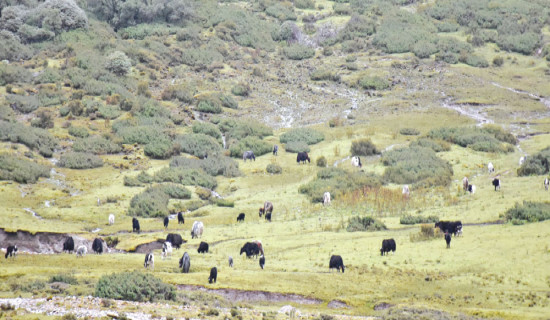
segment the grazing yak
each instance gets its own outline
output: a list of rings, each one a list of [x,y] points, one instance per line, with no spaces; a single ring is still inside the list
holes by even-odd
[[[260,218],[263,214],[272,213],[273,209],[273,204],[270,202],[265,200],[263,208],[259,208],[259,216]]]
[[[163,223],[165,230],[167,229],[169,222],[169,217],[167,217],[169,216],[165,217],[164,216]]]
[[[229,267],[233,267],[233,259],[230,255],[228,259]]]
[[[214,267],[212,268],[211,269],[209,279],[208,278],[209,283],[214,283],[212,282],[216,283],[217,277],[217,269],[218,268]]]
[[[134,217],[132,219],[132,228],[133,232],[141,233],[140,232],[140,224],[138,219]]]
[[[201,253],[208,253],[209,247],[208,243],[204,242],[202,242],[199,244],[198,251],[199,255]]]
[[[185,273],[189,273],[190,265],[190,258],[188,253],[186,252],[185,252],[182,257],[179,261],[179,267],[182,268],[182,272]]]
[[[410,190],[408,185],[404,185],[402,189],[402,195],[407,198],[408,198],[410,194]]]
[[[242,255],[242,253],[246,253],[246,257],[249,258],[253,257],[254,256],[258,256],[260,252],[260,249],[257,243],[255,242],[247,242],[241,249],[240,251],[240,255]]]
[[[353,156],[351,159],[351,163],[354,167],[358,167],[361,168],[362,166],[362,165],[360,157],[356,156]]]
[[[245,217],[245,213],[240,213],[237,218],[237,222],[244,222]]]
[[[277,156],[278,150],[278,145],[274,145],[273,150],[273,155]]]
[[[393,238],[391,239],[384,239],[382,243],[382,247],[380,250],[382,256],[383,256],[391,251],[394,253],[396,250],[396,244],[394,239]]]
[[[167,241],[163,243],[162,253],[161,256],[163,260],[169,256],[171,258],[173,250],[171,242]]]
[[[75,247],[74,243],[74,239],[70,236],[66,238],[63,244],[63,249],[64,253],[66,251],[69,253],[73,252]]]
[[[95,253],[100,254],[103,252],[103,243],[101,239],[99,238],[95,238],[92,245],[92,248]]]
[[[329,266],[330,271],[331,269],[336,268],[339,272],[341,268],[341,271],[343,273],[344,273],[345,265],[344,267],[343,261],[341,256],[337,255],[332,255],[330,259]]]
[[[115,221],[115,216],[114,214],[110,214],[108,218],[109,225],[113,225]]]
[[[544,183],[545,190],[548,191],[550,184],[550,180],[547,178],[545,178]]]
[[[468,191],[469,183],[469,181],[467,177],[464,177],[462,181],[463,186],[463,190],[466,191]]]
[[[468,192],[470,192],[470,194],[473,194],[471,195],[475,194],[476,188],[476,186],[471,184],[469,185],[468,186]]]
[[[445,234],[445,239],[447,246],[447,248],[450,248],[451,237],[451,233],[447,232]]]
[[[259,264],[262,270],[263,268],[264,270],[265,261],[265,257],[262,255],[259,260]]]
[[[181,212],[178,212],[177,216],[178,222],[178,224],[184,224],[184,219],[183,212],[179,211]]]
[[[440,222],[435,223],[435,228],[439,228],[442,232],[448,232],[454,234],[456,237],[457,233],[458,233],[462,231],[462,225],[461,221],[438,221]]]
[[[147,253],[145,256],[144,266],[147,270],[148,269],[151,267],[153,270],[154,272],[154,258],[153,253]]]
[[[179,249],[183,243],[183,239],[182,239],[181,235],[173,233],[169,233],[166,238],[166,242],[170,242],[173,248]]]
[[[307,152],[299,152],[297,155],[297,162],[298,164],[303,163],[304,165],[307,160],[309,164],[311,161],[309,157]]]
[[[495,189],[496,192],[498,188],[499,191],[500,189],[500,179],[496,178],[494,178],[492,182],[493,185]]]
[[[15,258],[17,253],[18,249],[16,245],[11,245],[7,247],[7,250],[5,255],[5,259],[9,258],[7,257],[11,257]]]
[[[330,191],[329,193],[328,191],[323,194],[323,205],[330,205],[331,199]]]
[[[87,254],[87,247],[83,245],[82,245],[78,247],[76,251],[76,257],[78,258],[79,256],[82,257]]]
[[[255,162],[255,156],[253,152],[254,151],[248,150],[250,151],[245,151],[243,154],[243,161],[246,162],[246,160],[254,160]]]
[[[491,173],[495,171],[494,167],[491,161],[490,163],[489,161],[488,166],[488,172]]]
[[[200,221],[195,221],[192,227],[192,229],[191,233],[192,239],[194,238],[198,238],[202,236],[204,228],[203,223]]]

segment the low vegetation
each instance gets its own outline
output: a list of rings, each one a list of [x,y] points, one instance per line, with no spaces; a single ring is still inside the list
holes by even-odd
[[[541,202],[523,201],[522,205],[521,203],[516,203],[514,207],[509,209],[505,213],[505,219],[513,224],[520,224],[544,221],[550,219],[550,202]]]
[[[346,229],[348,232],[367,231],[378,231],[387,229],[386,225],[382,222],[372,217],[352,217],[349,221]]]
[[[68,152],[60,157],[59,161],[57,162],[57,166],[72,169],[86,169],[97,168],[103,166],[103,160],[98,156],[91,153],[83,152]]]
[[[300,142],[310,145],[316,144],[324,140],[324,136],[323,133],[311,128],[296,128],[282,134],[280,138],[281,143]]]
[[[352,141],[352,143],[350,151],[352,155],[357,156],[370,156],[375,155],[380,153],[380,152],[370,139],[358,139],[360,140],[356,140]]]
[[[102,276],[99,280],[95,288],[94,296],[101,298],[106,298],[122,300],[145,302],[152,302],[162,300],[176,300],[176,289],[171,285],[163,283],[160,279],[152,275],[139,272],[123,272]]]
[[[40,177],[46,178],[50,177],[50,169],[46,166],[34,162],[29,160],[15,157],[8,154],[0,154],[0,180],[11,180],[20,183],[36,183]]]
[[[408,215],[404,215],[400,217],[400,224],[408,225],[419,224],[427,224],[432,223],[439,222],[439,217],[434,215],[430,216],[418,216]]]
[[[472,148],[473,150],[485,152],[497,152],[506,153],[514,151],[517,140],[512,134],[506,132],[499,127],[491,126],[487,126],[481,128],[477,127],[469,128],[443,128],[432,130],[428,133],[427,137],[433,139],[438,139],[462,146]]]
[[[518,176],[541,175],[548,174],[550,171],[550,147],[546,147],[546,148],[535,154],[531,156],[526,157],[525,161],[517,171]]]

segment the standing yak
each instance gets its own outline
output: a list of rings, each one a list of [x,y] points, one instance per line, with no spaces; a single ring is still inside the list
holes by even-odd
[[[303,163],[304,165],[307,160],[309,164],[311,161],[309,157],[307,152],[299,152],[297,155],[297,162],[298,164]]]
[[[169,216],[165,217],[164,216],[163,223],[165,230],[167,229],[169,222],[169,217],[167,217]]]
[[[209,283],[214,283],[212,282],[216,283],[217,277],[217,268],[215,267],[213,267],[210,272],[209,280],[208,278]]]
[[[271,214],[273,210],[273,204],[269,201],[265,201],[264,204],[263,209],[261,206],[259,209],[259,217],[260,217],[264,214],[270,213]]]
[[[182,239],[181,235],[174,233],[169,233],[166,238],[166,242],[170,242],[173,248],[179,249],[183,243],[183,239]]]
[[[382,243],[382,247],[380,250],[382,256],[383,256],[391,251],[394,252],[396,251],[396,244],[394,239],[393,238],[391,239],[384,239]]]
[[[178,224],[184,224],[184,219],[183,212],[179,211],[181,212],[178,212],[177,216],[178,220]]]
[[[201,253],[208,253],[209,247],[208,243],[204,242],[202,242],[199,244],[198,251],[199,255]]]
[[[274,145],[273,150],[273,155],[277,156],[278,150],[278,145]]]
[[[103,250],[103,243],[101,239],[99,238],[95,238],[93,242],[92,247],[93,251],[98,254],[102,254]]]
[[[245,151],[243,154],[243,161],[246,162],[246,160],[254,160],[255,162],[255,156],[253,152],[254,151],[248,150],[250,151]]]
[[[203,223],[200,221],[195,221],[192,227],[191,233],[192,239],[201,237],[204,229]]]
[[[64,253],[66,250],[69,254],[70,253],[75,250],[74,249],[75,245],[74,244],[74,239],[70,236],[66,238],[63,244],[63,249]]]
[[[188,253],[186,252],[185,252],[182,257],[179,261],[179,267],[182,268],[182,272],[185,273],[189,273],[190,265],[190,258]]]
[[[342,257],[338,255],[332,255],[330,259],[329,265],[329,269],[331,269],[335,268],[339,271],[340,271],[340,269],[343,274],[344,272],[345,267],[344,266]]]
[[[132,219],[132,226],[133,232],[141,233],[140,232],[140,224],[138,219],[134,217]]]
[[[496,192],[498,188],[499,191],[500,189],[500,179],[496,178],[494,178],[492,182],[493,185],[495,189]]]
[[[467,177],[464,177],[462,181],[463,185],[463,189],[464,191],[468,191],[469,181]]]

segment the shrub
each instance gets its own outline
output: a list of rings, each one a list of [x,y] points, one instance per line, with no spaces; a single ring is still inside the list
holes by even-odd
[[[203,134],[197,134],[189,134],[176,137],[175,142],[179,146],[181,151],[193,155],[202,159],[209,155],[212,155],[220,153],[222,149],[219,143],[213,137]]]
[[[306,46],[298,44],[293,44],[289,46],[284,48],[283,51],[285,55],[288,59],[295,60],[300,60],[312,58],[315,54],[315,50]]]
[[[266,168],[266,172],[272,174],[281,174],[282,172],[282,168],[281,166],[277,164],[271,163],[272,164],[268,164]]]
[[[550,147],[546,147],[546,148],[537,153],[532,156],[527,157],[521,167],[517,169],[518,176],[541,175],[548,174],[550,166]]]
[[[225,133],[227,141],[231,143],[242,139],[246,137],[253,136],[261,138],[274,134],[271,128],[255,120],[250,119],[240,120],[228,119],[224,119],[220,121],[219,126],[220,130]]]
[[[123,183],[124,186],[133,187],[138,187],[143,186],[143,183],[139,181],[136,177],[128,176],[124,176]]]
[[[305,152],[310,152],[310,148],[308,144],[302,141],[291,141],[285,144],[285,150],[288,152],[294,153]]]
[[[313,0],[295,0],[294,3],[295,7],[301,9],[315,9],[315,1]]]
[[[340,76],[334,71],[333,71],[326,69],[317,69],[310,74],[310,79],[314,81],[322,81],[326,80],[330,81],[339,82],[340,80]]]
[[[356,140],[352,141],[352,143],[350,151],[352,155],[363,156],[370,156],[375,155],[380,153],[380,152],[372,142],[370,139],[358,139],[360,140]]]
[[[195,186],[199,186],[207,188],[212,190],[217,186],[217,182],[215,178],[209,175],[202,170],[198,169],[178,168],[164,168],[154,174],[154,181],[159,182],[169,182],[178,183],[184,185]]]
[[[15,35],[11,32],[6,30],[0,30],[0,43],[2,43],[2,46],[0,46],[0,60],[4,60],[15,61],[28,58],[32,56],[32,52],[30,48],[20,43],[19,37]]]
[[[514,207],[507,210],[505,214],[505,217],[507,221],[517,225],[522,224],[529,222],[539,222],[544,221],[550,219],[550,202],[541,202],[523,201],[523,204],[516,203]]]
[[[468,65],[475,67],[485,68],[489,66],[489,65],[488,61],[484,58],[473,54],[464,54],[466,55],[462,55],[459,57],[459,61]]]
[[[108,119],[114,119],[118,118],[121,114],[120,107],[116,105],[107,105],[101,104],[98,109],[97,115],[101,118]]]
[[[104,154],[112,154],[117,153],[122,151],[121,145],[114,142],[107,138],[95,135],[90,137],[82,138],[75,141],[73,145],[73,150],[77,152],[89,152],[97,155]]]
[[[272,151],[272,146],[271,144],[260,139],[254,136],[249,136],[240,140],[236,143],[233,143],[229,149],[231,158],[232,157],[242,158],[244,152],[249,150],[253,151],[256,157],[266,154]]]
[[[502,58],[503,57],[497,56],[493,58],[492,65],[496,67],[499,67],[503,65],[504,63],[504,59]]]
[[[417,129],[413,128],[403,128],[399,131],[401,135],[419,135],[420,133],[421,132]]]
[[[308,128],[295,128],[297,129],[292,129],[282,134],[280,138],[281,143],[287,143],[292,141],[297,142],[303,142],[309,145],[312,145],[320,142],[324,140],[324,134],[314,129]]]
[[[124,76],[130,72],[131,68],[131,62],[124,52],[116,51],[109,55],[107,59],[106,69],[118,76]]]
[[[250,91],[250,86],[246,83],[240,82],[242,83],[240,83],[236,85],[231,88],[231,92],[233,95],[240,96],[248,96]]]
[[[220,94],[219,97],[219,99],[223,107],[234,109],[237,109],[238,107],[238,103],[233,97],[228,95]]]
[[[318,167],[322,167],[323,168],[327,166],[327,161],[325,157],[323,156],[321,156],[316,159],[316,164]]]
[[[0,121],[0,140],[5,141],[10,141],[13,143],[21,143],[32,149],[38,149],[40,154],[46,157],[51,157],[55,148],[56,148],[58,142],[49,132],[43,129],[28,127],[19,123],[11,123],[1,120]]]
[[[68,132],[71,135],[78,138],[86,138],[90,135],[87,129],[83,127],[69,127]]]
[[[178,85],[172,85],[165,87],[161,95],[162,100],[173,100],[175,99],[181,102],[187,103],[189,104],[193,102],[193,97],[195,93],[195,88],[188,84],[180,84]]]
[[[437,47],[432,41],[422,40],[413,45],[412,47],[412,51],[415,55],[416,56],[421,59],[429,58],[430,56],[438,51]]]
[[[96,155],[90,153],[80,152],[68,152],[60,157],[60,159],[57,164],[57,166],[62,167],[73,169],[86,169],[95,168],[103,166],[103,160]]]
[[[412,242],[425,241],[433,239],[437,237],[437,234],[439,234],[439,230],[434,229],[434,224],[421,224],[419,233],[415,234],[410,234],[410,241]]]
[[[22,113],[29,113],[35,111],[40,105],[37,95],[25,96],[10,94],[6,95],[6,99],[12,108]]]
[[[384,90],[390,88],[390,82],[377,76],[364,76],[358,81],[358,85],[364,89],[371,90]]]
[[[28,83],[31,77],[31,73],[26,69],[17,65],[12,65],[0,63],[0,85],[3,86],[9,84],[14,84],[19,82],[22,83]]]
[[[125,272],[102,276],[97,283],[94,293],[95,297],[144,302],[152,302],[160,300],[176,300],[177,295],[176,290],[172,285],[166,284],[159,279],[150,274],[146,274],[134,271],[135,272]]]
[[[195,108],[195,109],[200,112],[211,113],[221,113],[222,109],[221,105],[218,101],[214,100],[200,100]]]
[[[212,195],[211,190],[204,188],[200,187],[196,187],[195,190],[195,192],[200,199],[203,200],[208,200],[210,199]]]
[[[182,63],[200,69],[205,69],[209,66],[215,62],[223,62],[223,56],[216,49],[203,47],[204,48],[193,48],[185,50],[182,54]]]
[[[441,128],[431,130],[427,135],[428,138],[444,140],[451,143],[459,145],[463,147],[469,147],[477,151],[490,152],[497,152],[506,153],[514,151],[514,146],[517,141],[515,137],[509,133],[506,132],[499,127],[493,126],[488,126],[480,128],[476,127],[472,128]]]
[[[36,183],[40,177],[49,178],[50,176],[50,169],[45,166],[25,159],[21,159],[7,154],[0,154],[0,180],[11,180],[20,183]]]
[[[168,210],[167,206],[170,198],[164,191],[163,189],[157,186],[158,187],[151,187],[146,189],[141,193],[136,195],[132,198],[130,202],[130,206],[128,210],[128,215],[132,216],[155,217],[163,217],[168,214]]]
[[[265,9],[266,14],[282,21],[291,20],[297,20],[297,17],[293,10],[292,6],[288,5],[286,5],[283,3],[277,3],[275,4],[270,6]]]
[[[216,205],[219,207],[229,207],[233,208],[234,206],[234,201],[226,199],[217,199],[216,201]]]
[[[450,144],[442,140],[434,140],[426,138],[420,138],[410,144],[410,147],[422,147],[429,148],[436,152],[449,151],[451,150]]]
[[[31,126],[40,128],[45,129],[54,127],[54,120],[52,113],[49,111],[43,109],[36,112],[36,118],[32,119],[31,122]]]
[[[152,141],[146,145],[145,144],[144,150],[144,154],[149,157],[155,159],[168,159],[173,155],[177,153],[178,146],[172,142],[169,138],[165,137],[159,137],[159,139]]]
[[[405,215],[400,217],[400,224],[409,225],[423,223],[423,224],[440,222],[439,221],[439,217],[435,216],[427,216],[429,217],[419,216]]]
[[[365,231],[375,231],[386,230],[387,228],[384,223],[374,218],[370,217],[352,217],[349,221],[346,229],[348,232]]]
[[[191,191],[180,185],[175,184],[171,183],[167,183],[160,186],[161,187],[163,192],[173,199],[190,199],[191,197]]]
[[[69,274],[56,274],[51,277],[49,282],[51,283],[56,282],[61,282],[74,285],[78,283],[77,279],[73,276]]]
[[[208,122],[204,122],[194,121],[192,127],[192,129],[193,133],[198,134],[202,134],[207,135],[212,137],[218,141],[221,141],[222,137],[221,131],[220,130],[217,126],[213,124]]]
[[[387,167],[384,173],[384,180],[399,184],[416,184],[422,186],[436,186],[438,185],[445,186],[450,183],[453,173],[452,167],[447,161],[440,159],[432,149],[420,147],[411,147],[385,152],[382,157],[382,162]]]
[[[214,154],[205,159],[194,159],[182,157],[177,157],[173,159],[170,163],[170,168],[202,169],[207,173],[213,176],[222,175],[226,177],[235,177],[240,175],[237,162],[231,158],[218,154]]]

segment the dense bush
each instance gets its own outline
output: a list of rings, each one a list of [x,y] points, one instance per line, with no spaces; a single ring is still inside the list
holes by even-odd
[[[241,82],[231,88],[231,92],[233,95],[240,96],[248,96],[250,91],[250,87],[247,83]]]
[[[289,20],[297,20],[297,17],[293,10],[293,6],[283,3],[275,3],[265,9],[266,14],[282,21]]]
[[[216,100],[211,99],[209,100],[200,100],[195,108],[198,111],[208,113],[221,113],[222,111],[222,107],[220,102]]]
[[[521,166],[517,171],[518,176],[538,175],[542,175],[550,173],[550,147],[546,147],[546,148],[535,154],[526,158],[524,162]]]
[[[122,148],[120,144],[114,142],[104,137],[95,135],[90,137],[82,138],[75,141],[73,145],[73,150],[77,152],[89,152],[97,155],[104,154],[112,154],[116,153],[121,152]],[[81,128],[85,130],[87,129]]]
[[[234,206],[234,202],[233,200],[223,199],[217,199],[215,202],[218,207],[229,207],[233,208]]]
[[[413,128],[403,128],[398,132],[402,135],[419,135],[420,133],[421,132],[417,129]]]
[[[9,31],[5,30],[0,30],[0,43],[2,43],[2,46],[0,46],[0,60],[7,60],[11,61],[15,60],[26,59],[32,56],[32,52],[30,48],[20,43],[20,38],[16,35]]]
[[[215,178],[209,175],[201,169],[177,168],[164,168],[154,174],[154,181],[159,182],[167,182],[178,183],[183,185],[194,186],[199,186],[204,187],[209,189],[213,189],[217,186],[217,182]]]
[[[168,159],[173,155],[178,153],[179,146],[172,141],[172,140],[167,137],[158,137],[160,138],[150,142],[144,147],[144,154],[149,157],[155,159]]]
[[[288,59],[295,60],[300,60],[312,58],[315,54],[315,50],[309,47],[303,45],[297,44],[293,44],[289,46],[284,48],[283,51],[285,55]]]
[[[31,75],[29,71],[22,67],[16,65],[12,65],[0,63],[0,87],[8,84],[23,83],[27,83],[30,79]]]
[[[24,96],[12,94],[7,94],[6,99],[13,108],[22,113],[29,113],[35,111],[40,105],[37,95]]]
[[[31,120],[31,126],[44,129],[53,128],[54,126],[54,117],[51,111],[42,109],[35,113],[36,117]]]
[[[382,183],[380,177],[373,174],[368,174],[356,172],[348,172],[342,169],[330,167],[321,169],[318,171],[316,179],[306,184],[299,187],[299,192],[307,195],[312,202],[322,202],[324,192],[329,191],[331,192],[331,197],[335,199],[344,193],[364,188],[365,187],[380,187]]]
[[[233,157],[241,158],[244,152],[249,150],[253,151],[256,157],[266,154],[272,151],[272,146],[271,144],[260,139],[254,136],[249,136],[239,140],[238,142],[232,143],[229,149],[230,151],[230,156]]]
[[[317,69],[310,74],[310,79],[314,81],[324,81],[326,80],[330,81],[339,82],[340,80],[340,75],[339,75],[334,71],[327,69]]]
[[[171,160],[170,165],[171,168],[200,169],[204,170],[208,174],[213,176],[222,175],[226,177],[235,177],[240,175],[238,164],[235,160],[220,154],[214,154],[205,159],[197,159],[181,157],[177,157]]]
[[[452,167],[447,161],[440,159],[432,149],[420,147],[411,147],[385,152],[382,156],[382,162],[387,167],[384,173],[384,180],[399,184],[415,184],[421,186],[445,186],[450,183],[453,173]]]
[[[529,222],[537,222],[544,221],[550,219],[550,202],[539,202],[523,201],[523,204],[516,203],[514,207],[507,210],[505,214],[505,217],[508,222],[512,222],[514,224],[523,224]]]
[[[128,215],[132,216],[155,217],[165,217],[168,213],[168,203],[170,198],[168,194],[165,193],[163,189],[157,186],[158,187],[151,187],[146,189],[141,193],[136,195],[132,198],[130,202],[130,206],[128,210]]]
[[[0,154],[0,180],[11,180],[20,183],[34,183],[41,177],[50,178],[50,169],[45,166],[25,159],[21,159],[7,154]]]
[[[196,89],[192,86],[188,84],[181,84],[177,85],[172,85],[165,87],[160,97],[164,100],[172,100],[176,99],[177,100],[189,104],[193,102],[193,98]]]
[[[106,69],[115,74],[119,76],[124,76],[130,72],[132,64],[130,60],[123,51],[116,51],[107,57]]]
[[[420,138],[410,144],[410,147],[422,147],[429,148],[436,152],[450,151],[451,149],[450,145],[448,142],[441,140],[434,140],[426,138]]]
[[[359,79],[358,84],[361,88],[369,90],[384,90],[390,88],[391,84],[390,82],[380,77],[376,76],[363,76],[363,77]]]
[[[163,184],[159,186],[163,191],[165,193],[171,198],[174,199],[190,199],[191,197],[191,191],[184,187],[183,186],[172,183],[166,183],[168,184]]]
[[[285,151],[293,153],[306,152],[310,152],[310,148],[308,144],[302,141],[291,141],[287,143],[286,143],[284,147],[285,147]]]
[[[99,280],[96,286],[94,296],[101,298],[106,298],[122,300],[145,302],[152,302],[160,300],[176,300],[177,295],[174,286],[163,283],[160,279],[155,277],[151,274],[146,274],[135,271],[133,272],[126,272],[102,276]]]
[[[273,134],[273,130],[269,127],[255,120],[249,119],[242,120],[228,119],[222,119],[218,125],[220,130],[225,133],[226,139],[230,144],[238,140],[251,136],[262,138]]]
[[[69,274],[61,274],[61,273],[52,276],[49,281],[51,283],[58,282],[62,282],[67,284],[71,284],[73,285],[78,284],[78,283],[77,279],[73,276]]]
[[[375,155],[380,153],[380,152],[372,142],[370,139],[358,139],[360,140],[356,140],[352,141],[352,143],[350,151],[352,155],[357,156],[370,156]]]
[[[202,47],[200,48],[191,48],[184,51],[181,59],[183,63],[192,67],[199,69],[205,69],[211,65],[216,62],[223,62],[223,55],[213,47]]]
[[[428,217],[422,216],[405,215],[400,217],[400,224],[409,225],[423,223],[421,224],[434,223],[439,222],[439,217],[435,216],[426,216]]]
[[[203,122],[195,121],[194,123],[193,121],[192,129],[193,133],[198,134],[202,134],[210,136],[214,138],[218,141],[221,141],[222,137],[222,135],[220,129],[215,125],[211,123],[207,122]]]
[[[200,158],[204,158],[207,156],[214,155],[219,153],[223,150],[217,140],[210,136],[203,134],[197,134],[189,134],[176,137],[174,143],[179,145],[181,151],[195,156]]]
[[[0,140],[5,141],[9,141],[13,143],[21,143],[32,149],[38,149],[40,154],[46,157],[51,157],[55,148],[56,148],[58,142],[49,132],[43,129],[28,127],[19,123],[12,123],[0,120]]]
[[[485,68],[489,66],[489,65],[488,61],[484,58],[473,54],[464,54],[466,55],[462,55],[459,57],[459,61],[468,65],[475,67]]]
[[[427,137],[437,140],[442,140],[465,147],[469,147],[477,151],[490,152],[500,152],[504,153],[513,152],[515,149],[513,145],[517,144],[517,139],[511,134],[506,132],[499,127],[493,126],[488,126],[480,128],[476,127],[470,128],[447,128],[433,129],[428,133]]]
[[[349,221],[346,229],[348,232],[365,231],[375,231],[386,230],[387,228],[384,223],[374,218],[370,217],[352,217]]]
[[[309,145],[312,145],[320,142],[324,140],[324,136],[323,133],[311,128],[295,128],[297,129],[292,129],[284,133],[280,136],[280,140],[282,143],[295,142],[303,142]]]
[[[143,186],[143,183],[139,181],[136,177],[130,176],[124,176],[123,183],[124,186],[133,187],[138,187]]]
[[[327,161],[325,157],[323,156],[321,156],[316,159],[316,164],[318,167],[322,167],[323,168],[327,166]]]
[[[82,152],[70,152],[62,155],[57,163],[57,166],[62,167],[73,169],[86,169],[95,168],[103,166],[103,160],[96,155],[90,153]]]
[[[281,174],[282,172],[282,168],[280,165],[272,163],[269,163],[266,168],[266,172],[272,174]]]
[[[219,94],[219,99],[223,107],[234,109],[237,109],[238,107],[238,103],[232,96],[223,94]]]

